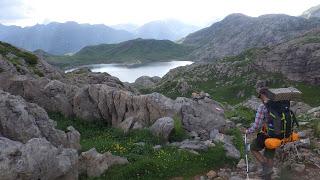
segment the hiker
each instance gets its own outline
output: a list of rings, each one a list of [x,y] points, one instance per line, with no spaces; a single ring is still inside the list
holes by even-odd
[[[250,147],[251,151],[254,156],[262,166],[262,176],[266,178],[266,179],[270,179],[273,172],[272,170],[273,166],[273,160],[275,153],[275,149],[269,149],[265,148],[265,139],[268,137],[265,130],[265,127],[268,121],[268,110],[266,106],[269,100],[268,96],[267,98],[267,93],[268,89],[264,87],[258,90],[258,98],[260,98],[262,102],[258,108],[256,113],[255,120],[255,121],[251,128],[250,128],[246,130],[246,134],[251,134],[258,131],[257,137],[252,143]],[[262,155],[259,151],[263,150],[261,149],[264,149],[264,154]]]
[[[246,130],[246,134],[251,134],[255,132],[259,131],[256,138],[251,145],[251,151],[254,156],[262,165],[262,176],[266,179],[271,179],[271,177],[273,166],[273,160],[275,153],[275,149],[279,148],[282,145],[284,145],[288,142],[293,142],[299,140],[299,135],[293,131],[294,125],[300,127],[294,114],[290,109],[290,100],[302,93],[296,89],[291,87],[287,88],[270,89],[263,87],[258,89],[258,96],[262,102],[258,108],[256,114],[255,121],[252,127]],[[264,150],[263,156],[259,151]]]

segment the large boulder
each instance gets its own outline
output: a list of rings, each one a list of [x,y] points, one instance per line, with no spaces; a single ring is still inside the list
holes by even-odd
[[[196,100],[186,98],[178,97],[175,102],[175,108],[181,115],[183,127],[189,132],[193,131],[199,134],[202,139],[208,139],[210,131],[214,129],[220,129],[226,126],[226,120],[224,115],[224,111],[221,105],[211,99],[207,98]]]
[[[153,135],[160,137],[164,139],[168,140],[170,134],[174,128],[174,120],[170,117],[162,117],[164,118],[159,118],[150,128],[151,131]]]
[[[127,159],[121,157],[115,156],[108,152],[103,154],[98,153],[95,148],[93,148],[88,151],[81,153],[79,160],[80,166],[79,165],[80,171],[81,173],[85,174],[90,177],[97,177],[104,173],[107,169],[113,165],[117,165],[117,164],[121,165],[129,163]]]
[[[35,104],[26,102],[25,100],[18,96],[14,96],[6,92],[0,90],[0,131],[2,135],[12,140],[19,141],[25,143],[29,140],[33,138],[39,138],[44,137],[54,145],[57,146],[63,145],[65,147],[70,147],[70,143],[74,147],[80,147],[79,142],[79,138],[68,138],[68,135],[64,132],[60,130],[55,129],[55,122],[49,118],[45,110],[37,105]],[[74,128],[71,133],[70,131],[69,134],[74,134],[71,136],[81,136]]]
[[[57,179],[74,180],[78,179],[78,155],[76,150],[72,149],[58,148],[54,146],[44,138],[33,138],[27,141],[25,144],[17,141],[14,141],[4,137],[0,137],[0,175],[1,179],[6,180],[27,179],[25,180],[42,179],[53,180]]]

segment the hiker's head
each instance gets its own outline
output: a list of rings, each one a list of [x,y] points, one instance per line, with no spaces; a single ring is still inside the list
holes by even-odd
[[[261,99],[263,103],[265,103],[269,101],[268,94],[268,88],[266,87],[261,87],[263,88],[259,88],[257,91],[258,95],[258,99],[259,97]]]

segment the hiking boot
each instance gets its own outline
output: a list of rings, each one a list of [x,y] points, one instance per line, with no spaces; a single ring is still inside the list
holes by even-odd
[[[273,167],[266,164],[263,164],[262,167],[262,171],[260,173],[260,177],[265,180],[271,180],[271,177],[273,173]]]

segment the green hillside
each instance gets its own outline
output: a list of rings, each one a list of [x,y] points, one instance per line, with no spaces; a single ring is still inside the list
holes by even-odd
[[[190,53],[192,49],[185,45],[180,45],[168,40],[135,39],[117,44],[105,44],[90,46],[85,47],[75,54],[71,56],[54,56],[47,58],[48,62],[55,65],[62,67],[67,67],[81,65],[101,63],[140,63],[162,61],[178,60],[182,60]]]
[[[312,106],[320,106],[320,91],[319,72],[320,60],[316,52],[320,49],[320,30],[315,30],[300,37],[272,47],[258,48],[249,49],[237,56],[233,56],[224,58],[211,63],[197,63],[187,66],[174,69],[164,76],[157,86],[151,89],[142,89],[141,91],[146,93],[155,91],[166,95],[172,98],[183,96],[189,97],[193,91],[204,91],[210,94],[216,101],[232,104],[240,103],[249,97],[256,94],[255,89],[255,85],[258,80],[266,81],[269,87],[285,87],[292,86],[296,87],[303,92],[302,100]],[[186,82],[189,87],[188,92],[183,93],[179,92],[179,83]],[[304,63],[306,58],[309,63]],[[314,53],[310,53],[311,49]]]

